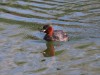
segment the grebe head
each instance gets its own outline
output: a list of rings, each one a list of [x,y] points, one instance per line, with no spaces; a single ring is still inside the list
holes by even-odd
[[[43,32],[44,32],[48,29],[50,25],[44,25],[43,28]]]
[[[43,32],[49,35],[50,36],[52,36],[54,31],[52,26],[50,25],[44,25],[43,28]]]

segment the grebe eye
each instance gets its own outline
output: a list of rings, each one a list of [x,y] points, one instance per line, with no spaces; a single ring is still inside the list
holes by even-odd
[[[43,29],[47,29],[49,26],[50,25],[45,25],[44,24]]]

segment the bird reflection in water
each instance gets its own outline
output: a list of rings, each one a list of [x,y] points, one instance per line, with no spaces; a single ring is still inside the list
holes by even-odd
[[[56,63],[55,58],[55,50],[54,46],[53,41],[48,42],[46,43],[47,49],[43,51],[43,56],[46,57],[50,57],[52,58],[48,60],[50,61],[47,62],[47,67],[52,68],[50,67],[54,67],[52,66]],[[46,61],[46,60],[45,59],[45,61]]]
[[[51,57],[55,55],[55,51],[54,46],[52,41],[46,43],[47,49],[43,51],[43,56],[46,57]]]

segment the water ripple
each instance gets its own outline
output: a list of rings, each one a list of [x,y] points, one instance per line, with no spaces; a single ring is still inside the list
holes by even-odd
[[[5,13],[3,13],[0,17],[1,18],[9,19],[18,21],[29,22],[36,22],[37,24],[37,22],[45,24],[45,23],[49,21],[47,20],[40,19],[34,18],[29,18],[17,16],[11,14]]]
[[[21,1],[17,1],[18,4],[23,5],[29,5],[38,7],[43,8],[54,8],[56,6],[52,6],[45,4],[32,3]]]
[[[23,14],[31,15],[43,17],[52,18],[55,17],[47,14],[37,12],[30,10],[26,9],[28,10],[23,9],[25,10],[21,9],[15,8],[4,6],[2,7],[0,7],[1,8],[6,9],[8,11],[15,12]]]

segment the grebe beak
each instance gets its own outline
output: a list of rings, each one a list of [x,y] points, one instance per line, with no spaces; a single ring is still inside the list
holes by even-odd
[[[47,30],[40,30],[40,32],[45,32]]]
[[[44,33],[46,30],[43,30]]]

